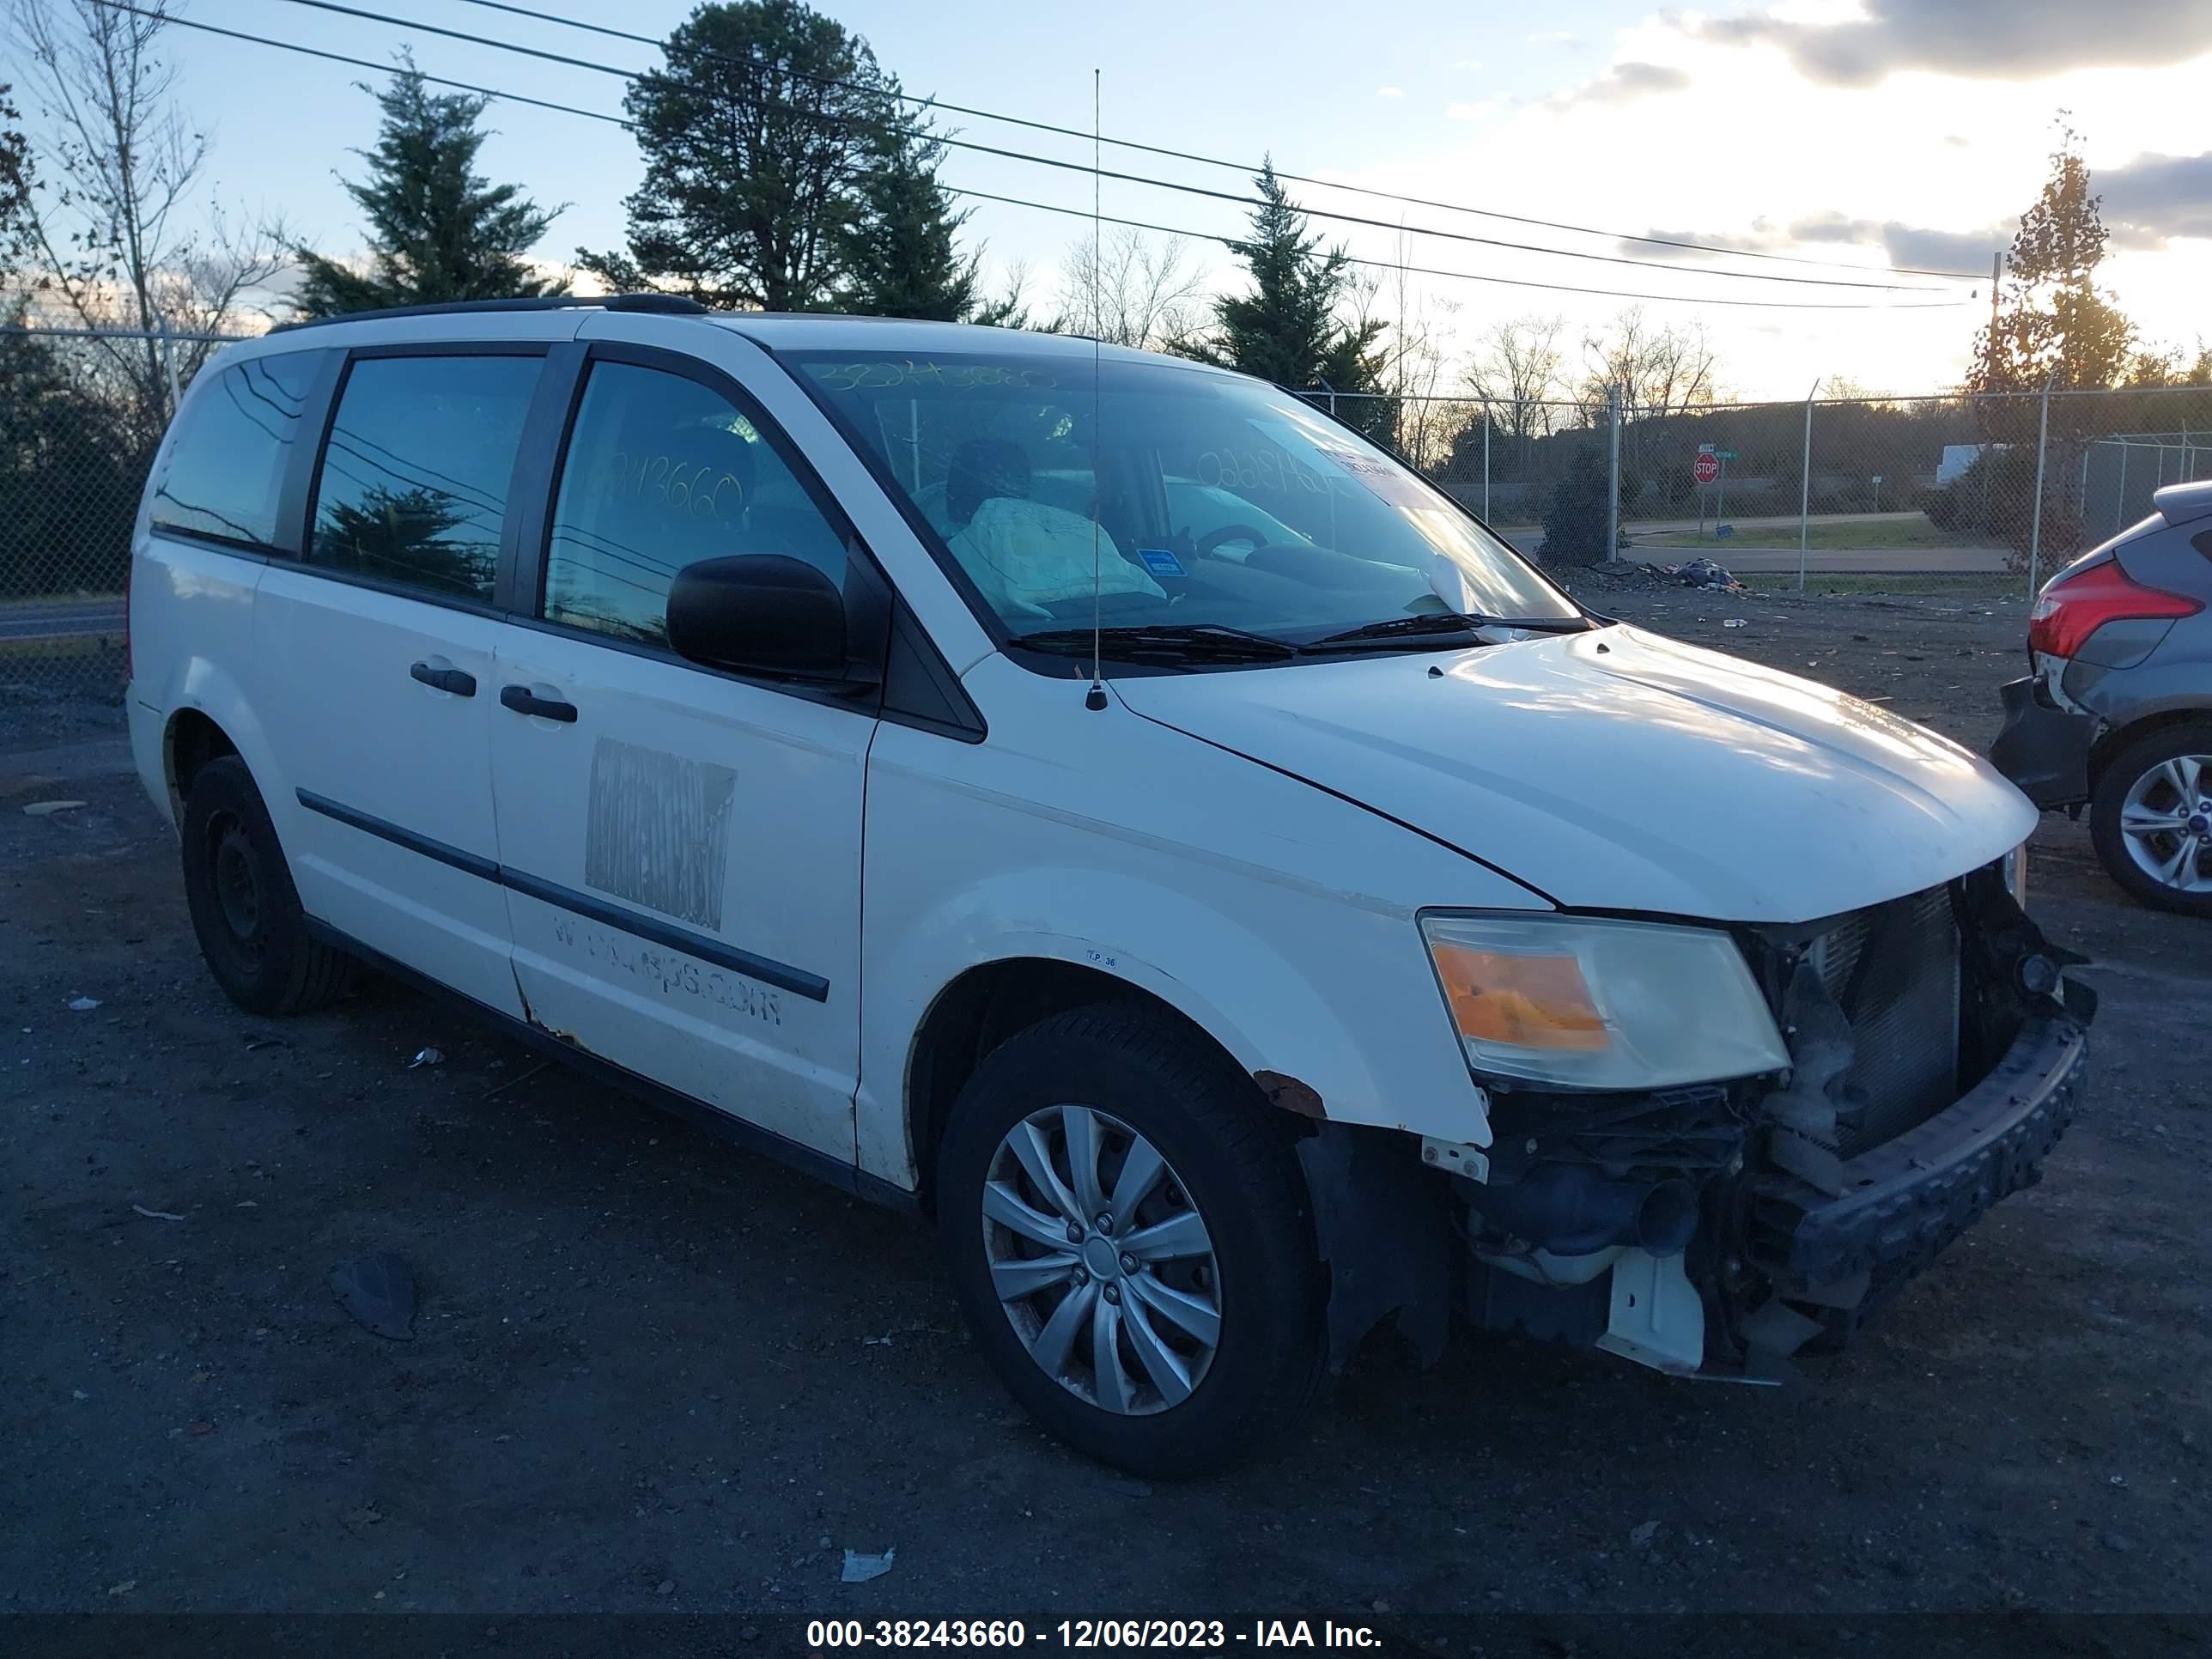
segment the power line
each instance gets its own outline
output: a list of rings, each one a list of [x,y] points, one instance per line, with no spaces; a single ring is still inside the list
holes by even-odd
[[[888,127],[891,133],[998,158],[1198,197],[1249,208],[1267,205],[1261,198],[1098,167],[913,128]],[[636,82],[657,72],[639,70],[342,3],[337,0],[288,0],[288,3],[416,31]],[[1558,248],[1400,222],[1333,210],[1301,207],[1303,215],[1343,223],[1534,254],[1680,272],[1679,264],[1626,255]],[[1699,274],[1728,279],[1881,291],[1937,291],[1921,284],[1857,281],[1752,271],[1714,270]],[[858,118],[817,110],[807,112],[814,118],[848,125],[860,125]],[[881,89],[862,88],[879,97]]]
[[[1347,263],[1388,271],[1401,270],[1449,279],[1659,302],[1754,308],[1896,312],[1954,308],[1970,302],[1962,301],[1924,301],[1893,305],[1853,301],[1806,301],[1725,299],[1597,289],[1352,258]],[[159,17],[167,24],[385,74],[393,72],[389,64],[210,24],[185,17],[149,11],[119,0],[93,0],[97,5],[143,16]],[[578,117],[630,130],[635,124],[620,116],[417,70],[423,82],[495,100]],[[1089,211],[951,185],[942,185],[950,195],[1089,220]],[[1182,229],[1104,215],[1104,223],[1226,245],[1238,239],[1219,234]]]
[[[1389,272],[1403,271],[1444,278],[1611,297],[1735,307],[1903,312],[1926,309],[1952,309],[1972,304],[1970,301],[1914,301],[1891,305],[1858,301],[1803,301],[1688,297],[1548,283],[1446,270],[1346,256],[1346,263]],[[948,194],[1090,220],[1094,216],[1089,210],[1045,204],[945,185]],[[1106,223],[1167,235],[1227,244],[1242,240],[1217,234],[1180,229],[1110,216],[1099,216]]]
[[[1871,267],[1846,262],[1717,246],[1688,240],[1620,232],[1519,215],[1277,170],[1279,179],[1381,199],[1520,224],[1651,246],[1819,268],[1931,276],[1979,283],[1979,273],[1898,266]],[[539,10],[503,0],[465,0],[466,3],[672,52],[670,42],[647,35]],[[1090,140],[1094,135],[1055,124],[915,94],[877,92],[901,102],[1080,140]],[[1108,137],[1101,142],[1125,149],[1255,175],[1260,167],[1162,146]],[[757,68],[747,59],[700,46],[674,48],[687,56]],[[850,89],[876,91],[856,83],[786,67],[780,71],[796,78]]]

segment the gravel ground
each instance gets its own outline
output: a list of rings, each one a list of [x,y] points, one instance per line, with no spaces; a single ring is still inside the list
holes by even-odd
[[[1390,1630],[1449,1613],[1566,1619],[1595,1613],[2212,1612],[2205,1222],[2212,931],[2132,907],[2094,866],[2084,826],[2049,819],[2036,843],[2031,906],[2057,938],[2096,957],[2098,1083],[2041,1186],[2002,1205],[1901,1298],[1861,1344],[1782,1392],[1686,1384],[1608,1359],[1467,1336],[1431,1371],[1372,1353],[1269,1462],[1205,1485],[1151,1488],[1063,1453],[1012,1407],[962,1334],[927,1234],[550,1067],[432,1001],[380,984],[337,1010],[280,1025],[243,1017],[216,994],[191,945],[170,841],[127,776],[59,781],[0,754],[0,1611],[809,1612],[856,1616],[1358,1612]],[[1697,593],[1596,576],[1576,583],[1595,602],[1661,629],[1838,684],[1978,745],[1996,726],[1996,685],[2020,672],[2022,605],[1960,597],[1822,599]],[[382,1342],[350,1322],[325,1284],[333,1264],[380,1249],[412,1262],[422,1301],[413,1342]],[[897,1552],[884,1578],[840,1584],[844,1549]],[[36,726],[48,744],[113,733],[112,715]],[[18,809],[59,795],[88,804],[44,817]]]

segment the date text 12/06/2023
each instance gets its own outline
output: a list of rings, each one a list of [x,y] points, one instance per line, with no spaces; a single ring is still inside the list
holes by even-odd
[[[1240,1647],[1376,1650],[1384,1643],[1370,1626],[1304,1620],[1069,1620],[1032,1630],[1020,1620],[808,1620],[805,1637],[810,1650],[884,1648],[986,1648],[1055,1647],[1073,1650],[1159,1649],[1220,1652]]]

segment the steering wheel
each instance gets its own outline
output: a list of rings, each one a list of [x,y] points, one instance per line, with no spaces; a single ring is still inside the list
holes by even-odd
[[[1269,538],[1248,525],[1232,524],[1218,528],[1198,539],[1194,550],[1194,557],[1214,556],[1218,548],[1231,541],[1249,542],[1254,549],[1267,544]]]

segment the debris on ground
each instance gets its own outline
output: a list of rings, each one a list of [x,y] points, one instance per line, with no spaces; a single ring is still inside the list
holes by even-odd
[[[864,1554],[848,1548],[844,1551],[841,1582],[848,1583],[865,1583],[881,1577],[891,1571],[895,1555],[895,1549],[886,1549],[880,1554]]]
[[[1707,558],[1698,557],[1674,565],[1654,566],[1659,574],[1680,585],[1701,588],[1732,592],[1746,591],[1727,568]]]
[[[425,1047],[418,1052],[409,1063],[408,1069],[442,1065],[445,1057],[441,1050],[434,1047]]]
[[[1725,620],[1723,624],[1724,628],[1733,629],[1748,627],[1748,621],[1744,618],[1730,618]]]
[[[333,1270],[329,1280],[341,1304],[353,1318],[373,1334],[394,1340],[412,1340],[415,1296],[410,1271],[400,1257],[385,1251],[360,1257]]]
[[[67,1006],[71,1011],[82,1012],[95,1010],[103,1006],[99,999],[80,995],[71,1000]]]
[[[185,1218],[182,1214],[151,1209],[134,1202],[131,1206],[134,1212],[141,1217],[173,1222],[181,1222]]]
[[[21,811],[26,816],[42,817],[82,808],[88,804],[82,800],[68,799],[64,800],[45,800],[30,803],[22,807]]]
[[[1662,1528],[1662,1522],[1654,1520],[1639,1523],[1630,1530],[1631,1547],[1638,1550],[1647,1549],[1652,1545]]]

